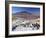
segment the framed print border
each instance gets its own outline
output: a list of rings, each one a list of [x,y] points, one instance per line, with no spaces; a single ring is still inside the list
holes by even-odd
[[[5,2],[5,37],[18,37],[29,36],[36,36],[45,35],[45,3],[35,2],[30,2],[18,1],[7,1],[9,2]],[[16,35],[9,35],[9,4],[14,4],[17,3],[28,4],[40,5],[43,5],[43,33],[39,33],[33,34],[28,34]]]

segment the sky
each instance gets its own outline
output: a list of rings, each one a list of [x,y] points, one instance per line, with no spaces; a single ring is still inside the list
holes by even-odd
[[[12,13],[23,12],[21,11],[26,11],[30,13],[34,13],[35,14],[40,15],[40,8],[36,8],[28,7],[12,7]]]

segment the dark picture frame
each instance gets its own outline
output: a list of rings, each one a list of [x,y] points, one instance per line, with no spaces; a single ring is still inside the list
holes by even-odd
[[[9,1],[7,2],[6,0],[5,5],[5,37],[18,37],[29,36],[36,36],[45,35],[45,3],[39,2],[31,2],[19,1]],[[9,4],[18,4],[16,3],[23,4],[29,4],[38,5],[42,5],[43,7],[43,12],[42,10],[43,14],[43,33],[39,33],[31,34],[25,34],[13,35],[9,35]]]

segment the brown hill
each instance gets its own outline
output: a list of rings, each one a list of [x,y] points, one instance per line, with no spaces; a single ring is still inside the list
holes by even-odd
[[[40,18],[41,17],[34,14],[24,11],[22,12],[18,12],[20,13],[13,14],[13,16],[21,18],[28,19],[28,20]]]

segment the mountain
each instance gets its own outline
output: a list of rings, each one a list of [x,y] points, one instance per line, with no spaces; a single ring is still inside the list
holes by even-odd
[[[41,17],[34,14],[30,13],[26,11],[22,11],[20,12],[14,13],[13,16],[21,18],[28,19],[28,20],[40,18]]]
[[[26,11],[20,11],[22,12],[13,13],[13,15],[23,14],[27,14],[26,13],[31,15],[33,13],[30,13]]]

